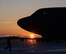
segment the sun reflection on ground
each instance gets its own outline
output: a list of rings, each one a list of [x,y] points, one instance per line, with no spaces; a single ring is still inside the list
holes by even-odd
[[[29,44],[36,44],[37,43],[36,39],[32,38],[34,39],[31,38],[29,39],[28,39],[25,41]]]

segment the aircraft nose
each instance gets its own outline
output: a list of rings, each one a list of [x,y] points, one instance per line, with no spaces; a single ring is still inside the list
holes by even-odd
[[[24,18],[20,19],[19,19],[17,23],[20,27],[24,29],[29,31],[33,30],[32,26],[33,28],[33,23],[31,18],[27,17]]]
[[[22,18],[17,21],[17,24],[22,28],[28,31],[38,34],[40,34],[39,31],[39,26],[38,25],[32,17],[24,17],[26,18]]]

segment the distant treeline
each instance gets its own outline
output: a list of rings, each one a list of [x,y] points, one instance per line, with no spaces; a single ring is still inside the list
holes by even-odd
[[[49,40],[50,39],[46,40],[43,38],[33,38],[38,42],[48,42],[46,43],[51,42],[61,42],[66,41],[66,39],[61,40],[63,39],[58,40],[60,39],[55,39],[51,40],[53,39]],[[11,39],[14,40],[18,40],[23,41],[28,39],[32,39],[30,38],[24,38],[13,36],[11,36]],[[6,40],[10,37],[0,37],[0,40],[5,39]]]
[[[30,38],[24,38],[13,36],[10,37],[12,40],[19,40],[23,41],[28,39],[32,39]],[[42,41],[42,38],[33,38],[38,42]],[[7,40],[9,37],[4,37],[0,37],[0,40],[5,39]]]

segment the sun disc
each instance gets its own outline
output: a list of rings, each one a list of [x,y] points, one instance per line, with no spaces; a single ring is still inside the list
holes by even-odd
[[[30,34],[30,38],[35,38],[34,35],[35,34]]]

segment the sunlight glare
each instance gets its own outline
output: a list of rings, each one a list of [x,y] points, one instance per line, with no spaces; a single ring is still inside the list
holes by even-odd
[[[35,38],[34,34],[30,34],[30,38]]]

